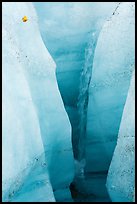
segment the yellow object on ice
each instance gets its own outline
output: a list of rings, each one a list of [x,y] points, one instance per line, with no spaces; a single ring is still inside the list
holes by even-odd
[[[26,22],[28,20],[27,16],[24,16],[22,19],[23,22]]]

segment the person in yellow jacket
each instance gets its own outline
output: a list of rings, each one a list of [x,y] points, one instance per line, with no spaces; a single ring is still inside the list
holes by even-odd
[[[23,22],[26,22],[28,19],[27,15],[26,17],[25,15],[22,19]]]

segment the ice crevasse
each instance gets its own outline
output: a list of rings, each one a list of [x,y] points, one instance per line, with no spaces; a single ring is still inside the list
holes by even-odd
[[[121,123],[121,119],[130,121],[128,115],[123,114],[123,111],[129,89],[130,82],[134,68],[134,62],[135,58],[134,51],[135,38],[134,27],[134,3],[122,3],[124,2],[118,4],[112,15],[104,24],[97,41],[92,68],[92,76],[89,87],[88,94],[89,100],[88,100],[86,133],[85,142],[85,161],[86,159],[85,172],[92,177],[97,177],[96,184],[92,192],[97,194],[103,196],[105,192],[97,190],[101,184],[98,182],[98,178],[108,174],[108,191],[111,198],[112,202],[119,201],[133,201],[132,196],[128,196],[127,194],[133,194],[134,180],[134,149],[129,153],[127,151],[127,158],[132,161],[129,164],[123,163],[123,167],[121,167],[122,161],[125,153],[124,151],[128,139],[123,140],[122,144],[118,138],[118,143],[113,159],[113,154],[116,145],[120,124],[122,125],[124,131],[126,132],[126,125],[133,131],[127,132],[125,136],[128,134],[129,138],[133,138],[130,141],[131,149],[134,145],[134,139],[133,135],[134,130],[133,126],[134,120],[134,109],[132,109],[131,123]],[[124,193],[123,200],[118,195],[119,190]],[[124,174],[125,183],[123,184],[120,182],[123,177],[121,179],[121,174]],[[116,190],[114,195],[110,189],[111,184]],[[111,170],[109,170],[111,176],[110,177],[108,171],[111,161],[112,159]],[[89,187],[89,193],[93,182],[91,180]],[[124,173],[124,171],[132,171],[132,174]],[[132,106],[134,106],[134,100],[133,100]],[[120,157],[120,161],[118,161],[118,157]],[[131,90],[134,90],[133,85]],[[122,132],[120,134],[125,135]]]
[[[134,29],[135,19],[133,2],[86,2],[82,4],[78,2],[40,2],[30,3],[3,2],[2,35],[3,64],[2,69],[3,78],[2,87],[3,128],[2,155],[2,176],[3,202],[45,202],[72,201],[111,202],[124,201],[131,202],[134,198],[134,109],[134,43]],[[27,16],[27,21],[22,21],[23,16]]]
[[[26,201],[30,202],[37,201],[57,201],[60,194],[66,197],[61,199],[71,200],[70,192],[68,188],[73,178],[73,169],[74,167],[71,140],[71,128],[57,85],[55,74],[56,65],[42,41],[38,26],[36,14],[34,9],[32,3],[6,3],[4,2],[2,6],[3,12],[3,27],[2,31],[3,39],[3,73],[3,119],[3,142],[2,175],[3,179],[2,183],[3,187],[3,201],[12,201],[10,202]],[[26,23],[21,22],[25,13],[31,20]]]

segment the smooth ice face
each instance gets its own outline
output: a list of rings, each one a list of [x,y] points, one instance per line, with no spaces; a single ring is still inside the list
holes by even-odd
[[[119,5],[111,17],[104,25],[98,39],[95,51],[93,65],[92,76],[89,89],[89,99],[88,103],[87,124],[86,147],[86,166],[85,168],[86,172],[92,172],[107,171],[112,157],[113,152],[116,142],[123,109],[125,102],[129,86],[130,80],[134,65],[134,3],[119,3]]]
[[[30,163],[37,157],[44,153],[45,153],[45,158],[43,162],[46,162],[51,184],[54,191],[68,187],[73,178],[73,157],[71,141],[71,127],[61,99],[56,81],[55,70],[55,63],[44,45],[39,32],[35,11],[31,3],[22,3],[3,3],[3,73],[4,77],[3,84],[3,107],[4,111],[3,122],[3,183],[10,179],[16,180],[16,178],[19,174],[19,178],[23,177],[22,172],[25,169],[30,167]],[[22,18],[24,15],[28,16],[28,20],[26,23],[22,22]],[[4,189],[4,191],[8,190],[9,181]],[[24,178],[20,180],[23,182]],[[10,168],[11,171],[7,170]],[[35,174],[37,175],[37,170]]]
[[[97,39],[96,43],[93,42],[93,35],[91,38],[87,52],[85,63],[81,78],[81,94],[79,102],[79,106],[82,114],[81,120],[81,124],[85,123],[86,135],[83,134],[84,130],[80,125],[82,131],[79,148],[85,160],[85,164],[84,168],[85,172],[85,179],[76,178],[76,185],[78,190],[88,196],[88,200],[99,200],[110,202],[106,187],[105,187],[108,169],[111,161],[117,138],[120,122],[129,86],[130,80],[134,65],[134,3],[118,3],[112,15],[109,19],[107,19]],[[91,85],[87,85],[89,81]],[[96,35],[94,39],[96,40]],[[83,96],[85,97],[83,101]]]
[[[126,102],[124,109],[120,126],[118,138],[117,143],[111,163],[108,174],[107,181],[107,188],[111,198],[113,202],[133,202],[134,200],[135,178],[135,71],[132,76],[131,82]]]
[[[3,189],[3,197],[7,193],[12,194],[13,189],[16,190],[22,182],[23,178],[28,172],[31,166],[40,155],[44,153],[44,149],[43,145],[40,131],[39,122],[34,104],[33,103],[27,79],[26,79],[22,63],[23,59],[20,59],[19,55],[20,51],[14,39],[18,37],[9,29],[14,25],[17,25],[13,18],[7,19],[10,17],[6,14],[9,12],[9,4],[3,3],[3,28],[2,32],[3,36],[3,61],[2,59],[3,67],[2,65],[3,71],[2,70],[3,77],[3,92],[2,103],[3,113],[2,124],[3,128],[2,153],[2,167]],[[13,188],[9,186],[14,185]]]

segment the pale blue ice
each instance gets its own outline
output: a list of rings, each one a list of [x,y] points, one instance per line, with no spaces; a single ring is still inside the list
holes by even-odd
[[[134,170],[134,129],[135,115],[134,104],[135,100],[134,95],[135,85],[134,87],[135,25],[134,2],[37,2],[33,3],[17,2],[2,2],[2,106],[2,192],[3,202],[84,202],[133,202],[135,198],[134,187]],[[25,14],[28,18],[27,22],[22,22],[22,18]]]

